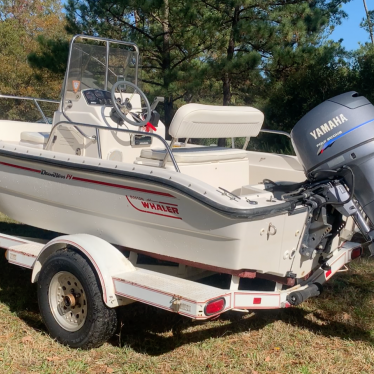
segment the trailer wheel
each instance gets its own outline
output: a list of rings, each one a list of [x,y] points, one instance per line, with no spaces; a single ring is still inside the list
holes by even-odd
[[[87,349],[99,346],[109,339],[115,332],[117,325],[117,314],[115,309],[108,308],[103,301],[101,288],[97,276],[87,260],[77,253],[69,249],[55,252],[47,260],[41,270],[38,281],[38,300],[41,316],[51,336],[63,344],[75,348]]]

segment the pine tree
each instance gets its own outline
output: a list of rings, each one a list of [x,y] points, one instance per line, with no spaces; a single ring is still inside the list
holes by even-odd
[[[221,82],[222,96],[222,105],[230,105],[240,103],[250,104],[254,101],[254,88],[262,87],[264,79],[270,70],[288,69],[289,65],[293,66],[294,52],[299,49],[318,42],[326,28],[340,22],[344,14],[339,8],[339,1],[273,0],[201,0],[201,5],[211,14],[206,19],[205,26],[212,30],[216,30],[216,43],[207,56],[207,79]],[[225,145],[224,140],[219,140],[219,145]],[[277,62],[281,62],[283,66],[277,66]]]

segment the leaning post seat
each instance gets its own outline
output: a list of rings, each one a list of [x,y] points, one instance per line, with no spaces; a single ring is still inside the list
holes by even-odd
[[[263,113],[257,109],[250,107],[239,107],[219,106],[196,104],[186,104],[177,111],[168,130],[172,138],[172,144],[180,138],[227,138],[244,137],[249,138],[259,134],[264,118]],[[248,153],[244,150],[220,147],[198,147],[178,148],[173,148],[173,153],[177,163],[193,163],[223,161],[246,158]],[[154,149],[143,149],[139,160],[155,160],[160,161],[159,166],[164,166],[168,157],[166,150],[152,148]]]
[[[263,113],[257,109],[251,107],[239,106],[219,106],[196,104],[187,104],[178,109],[172,121],[169,129],[169,133],[173,139],[184,138],[221,138],[244,137],[253,137],[259,134],[264,118]]]

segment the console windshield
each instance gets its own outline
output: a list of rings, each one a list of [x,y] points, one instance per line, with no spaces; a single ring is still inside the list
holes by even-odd
[[[136,46],[131,43],[122,43],[106,40],[100,40],[90,37],[82,37],[73,41],[70,48],[70,56],[67,70],[65,78],[64,93],[64,101],[68,100],[75,101],[80,99],[83,90],[88,89],[94,89],[110,91],[115,82],[125,80],[135,84],[139,85],[138,77],[140,76],[139,61],[139,54]]]

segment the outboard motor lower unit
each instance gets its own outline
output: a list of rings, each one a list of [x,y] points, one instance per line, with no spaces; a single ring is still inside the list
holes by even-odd
[[[354,189],[354,195],[360,205],[371,222],[374,222],[374,106],[364,97],[359,95],[355,92],[348,92],[325,101],[310,111],[296,124],[291,133],[291,138],[297,155],[304,169],[309,181],[319,181],[327,178],[335,173],[345,173],[348,189]],[[348,170],[352,173],[351,178],[348,178]],[[367,225],[365,231],[370,231]],[[360,223],[365,226],[365,222]],[[346,209],[355,209],[349,207]]]

